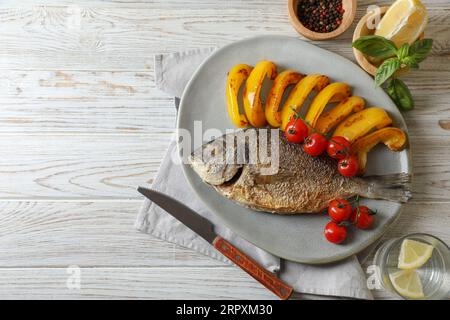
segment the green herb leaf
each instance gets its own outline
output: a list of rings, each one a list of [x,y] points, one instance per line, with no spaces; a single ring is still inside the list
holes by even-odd
[[[375,76],[375,84],[376,86],[380,86],[382,84],[392,76],[396,71],[400,69],[401,64],[399,59],[397,58],[392,58],[384,61],[379,67]]]
[[[385,38],[380,36],[371,35],[369,36],[363,36],[353,42],[352,46],[362,52],[363,54],[374,57],[385,58],[395,56],[397,52],[397,48],[393,42]]]
[[[393,83],[393,82],[392,78],[387,84],[385,88],[385,90],[394,102],[396,102],[397,98],[395,90]]]
[[[394,79],[394,86],[396,93],[398,101],[398,103],[401,109],[408,111],[408,110],[412,110],[414,107],[414,101],[413,99],[410,91],[406,84],[401,80],[399,79]]]
[[[409,51],[410,47],[408,43],[404,43],[398,50],[397,53],[397,57],[401,60],[405,59],[409,54]]]
[[[399,79],[394,79],[389,82],[388,86],[386,87],[386,91],[391,98],[399,109],[406,111],[412,110],[414,107],[414,102],[411,93],[409,89],[403,81]]]
[[[433,44],[433,40],[431,39],[423,39],[417,41],[410,46],[409,55],[409,57],[413,59],[416,65],[417,64],[421,62],[426,59],[427,56],[431,50]]]
[[[419,68],[419,65],[414,58],[415,57],[408,56],[410,57],[404,57],[406,58],[402,59],[402,63],[403,63],[409,67],[412,68]]]

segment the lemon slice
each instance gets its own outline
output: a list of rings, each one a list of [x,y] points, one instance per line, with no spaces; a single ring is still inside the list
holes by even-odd
[[[420,267],[428,261],[432,255],[433,251],[433,246],[424,243],[408,239],[402,241],[398,262],[398,269],[415,269]]]
[[[383,17],[377,27],[375,34],[391,40],[399,47],[403,44],[407,43],[411,44],[418,39],[425,29],[427,22],[427,8],[418,0],[398,0],[392,4]]]
[[[396,272],[389,275],[392,284],[398,293],[404,297],[414,299],[419,299],[424,298],[423,288],[418,272],[414,270],[401,270]]]

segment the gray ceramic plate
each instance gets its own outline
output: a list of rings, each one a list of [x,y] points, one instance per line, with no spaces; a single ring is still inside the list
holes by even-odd
[[[259,61],[265,59],[274,61],[280,70],[288,68],[297,70],[305,74],[320,73],[327,75],[334,81],[342,81],[351,85],[354,94],[365,98],[368,106],[379,106],[385,108],[393,118],[396,126],[406,130],[405,122],[396,107],[381,89],[375,89],[373,79],[352,62],[338,55],[295,38],[280,36],[262,36],[241,41],[228,45],[214,52],[198,69],[185,89],[181,102],[177,127],[194,133],[194,121],[202,121],[202,131],[213,128],[224,130],[233,126],[227,115],[225,96],[226,75],[230,68],[239,63],[254,65]],[[350,228],[348,238],[343,245],[331,244],[324,239],[323,230],[328,220],[326,214],[307,214],[292,216],[282,216],[254,211],[240,206],[216,193],[213,189],[201,181],[189,166],[184,165],[184,172],[188,181],[195,192],[212,211],[233,231],[250,242],[280,257],[299,262],[316,264],[336,261],[357,253],[379,238],[399,216],[401,208],[400,204],[376,200],[363,200],[371,208],[378,211],[375,227],[367,231]],[[403,172],[410,172],[409,151],[389,152],[386,147],[378,146],[369,154],[368,174],[383,174]]]

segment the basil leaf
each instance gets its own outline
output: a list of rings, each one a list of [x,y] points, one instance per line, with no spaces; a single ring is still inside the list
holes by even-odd
[[[416,64],[420,63],[421,62],[426,59],[427,56],[431,50],[433,44],[433,40],[431,39],[423,39],[417,41],[410,46],[409,56],[413,59]]]
[[[375,76],[375,86],[379,86],[385,82],[390,77],[399,69],[400,69],[401,64],[399,59],[397,58],[392,58],[384,61],[379,67]]]
[[[404,57],[406,58],[402,59],[402,63],[403,63],[409,67],[412,68],[417,68],[415,69],[419,68],[419,65],[413,57]]]
[[[397,52],[397,48],[393,42],[381,36],[370,35],[368,36],[363,36],[353,42],[352,46],[360,51],[364,54],[369,56],[386,58],[388,57],[395,56]]]
[[[401,60],[402,60],[408,56],[410,47],[409,44],[405,43],[398,49],[397,53],[397,57]]]
[[[398,79],[394,79],[394,86],[397,97],[400,107],[404,110],[410,110],[414,108],[414,103],[411,92],[407,86],[402,80]]]
[[[394,85],[393,84],[393,80],[391,80],[387,85],[385,89],[385,90],[394,102],[397,104],[397,97],[395,91]]]
[[[397,78],[390,81],[390,82],[386,89],[386,91],[395,103],[399,109],[406,111],[412,110],[414,107],[414,102],[411,93],[409,89],[403,81]]]

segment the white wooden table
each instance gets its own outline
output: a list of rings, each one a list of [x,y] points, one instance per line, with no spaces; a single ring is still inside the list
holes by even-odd
[[[153,79],[153,54],[203,47],[218,46],[252,35],[271,34],[297,35],[288,22],[286,0],[169,1],[121,0],[87,0],[83,1],[49,0],[24,1],[2,0],[0,7],[0,298],[274,298],[271,294],[243,272],[193,252],[136,232],[133,223],[142,200],[135,190],[136,186],[154,177],[174,126],[175,114],[172,98],[156,90]],[[400,221],[386,236],[392,237],[415,231],[432,233],[450,243],[450,3],[446,0],[426,0],[430,15],[428,35],[436,39],[432,56],[422,64],[422,70],[413,73],[406,80],[413,90],[418,107],[405,115],[409,126],[415,176],[413,199],[406,207]],[[353,60],[350,44],[352,30],[337,39],[316,44]],[[357,20],[373,1],[360,0]],[[81,290],[76,286],[77,265],[81,273]],[[374,291],[377,297],[390,297],[384,291]]]

